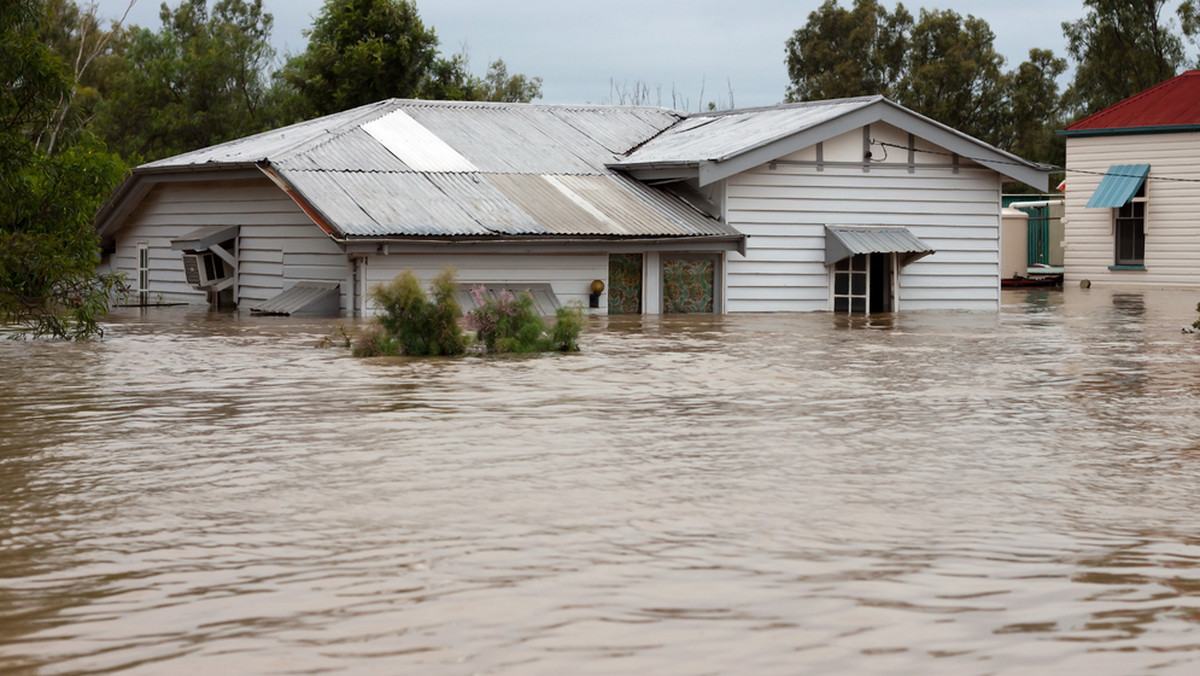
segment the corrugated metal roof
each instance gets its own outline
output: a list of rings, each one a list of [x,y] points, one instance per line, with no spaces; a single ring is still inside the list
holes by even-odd
[[[141,165],[138,170],[157,170],[173,168],[195,168],[203,165],[249,163],[282,159],[308,146],[323,143],[361,125],[365,122],[386,112],[392,102],[384,101],[212,146]]]
[[[259,163],[268,167],[321,215],[342,237],[559,235],[621,237],[677,237],[704,236],[741,237],[739,232],[660,189],[634,181],[608,168],[624,152],[679,121],[682,114],[660,108],[616,106],[569,106],[392,100],[145,165],[138,170],[190,169],[215,163]]]
[[[1138,128],[1191,126],[1200,125],[1200,70],[1189,70],[1167,81],[1132,96],[1066,127],[1066,133]]]
[[[281,170],[387,172],[407,172],[413,170],[361,128],[355,128],[339,135],[334,139],[326,139],[323,143],[311,145],[271,161],[272,165]]]
[[[776,107],[728,111],[692,116],[659,135],[613,166],[695,163],[699,161],[719,161],[808,129],[882,100],[880,96],[874,96],[784,105]]]
[[[1128,165],[1111,165],[1087,204],[1085,208],[1118,208],[1124,206],[1134,197],[1145,181],[1150,170],[1150,164],[1132,164]]]
[[[467,159],[434,133],[409,116],[404,110],[397,110],[361,126],[363,130],[414,171],[427,172],[474,172],[478,169]]]
[[[904,254],[901,265],[906,265],[935,251],[904,227],[892,226],[826,226],[826,241],[825,264],[829,266],[853,255],[875,253],[895,253]]]
[[[249,308],[252,313],[276,315],[335,314],[339,311],[340,301],[340,284],[336,282],[300,282],[272,298]]]

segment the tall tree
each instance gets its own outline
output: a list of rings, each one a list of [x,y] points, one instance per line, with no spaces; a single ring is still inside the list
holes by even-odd
[[[51,153],[60,136],[77,133],[90,121],[101,98],[101,92],[108,90],[115,69],[120,67],[125,32],[121,29],[125,16],[116,21],[107,29],[100,24],[95,3],[82,9],[74,0],[47,0],[45,4],[45,20],[43,24],[43,40],[72,70],[74,78],[70,90],[61,98],[54,122],[47,130],[47,148]],[[126,16],[136,0],[130,0],[125,12]]]
[[[787,100],[794,101],[881,94],[898,103],[966,133],[1034,160],[1048,161],[1057,156],[1056,142],[1049,127],[1058,121],[1059,98],[1055,79],[1066,65],[1049,51],[1037,50],[1013,72],[1004,71],[1005,60],[994,48],[994,35],[984,20],[950,11],[921,10],[916,22],[900,4],[891,14],[876,0],[855,0],[852,11],[840,7],[835,0],[827,0],[786,43],[786,61],[791,79]]]
[[[17,327],[18,332],[68,338],[85,338],[103,332],[98,320],[107,312],[109,293],[120,284],[116,278],[95,273],[100,249],[91,217],[122,175],[125,166],[86,133],[50,144],[48,131],[58,125],[60,106],[75,86],[71,68],[52,52],[44,40],[46,12],[44,0],[11,0],[0,4],[0,85],[7,94],[0,98],[0,324]]]
[[[306,51],[290,60],[284,72],[284,79],[299,91],[314,113],[324,115],[391,97],[411,98],[418,95],[424,82],[437,60],[437,39],[433,30],[425,26],[419,17],[415,3],[405,0],[327,0],[308,35],[309,41]]]
[[[994,49],[994,35],[985,21],[971,16],[963,17],[952,11],[929,11],[922,8],[919,20],[909,36],[905,74],[899,86],[898,102],[956,129],[992,142],[996,142],[1004,123],[1007,78],[1003,70],[1005,59]]]
[[[815,100],[881,94],[890,98],[895,96],[893,89],[902,80],[906,63],[907,37],[912,27],[912,17],[900,3],[893,14],[875,0],[855,0],[851,10],[839,6],[836,0],[826,0],[786,42],[786,63],[791,83],[787,92],[787,101]]]
[[[1055,132],[1065,124],[1057,79],[1067,70],[1066,59],[1055,57],[1051,50],[1030,49],[1028,60],[1020,65],[1009,77],[1009,117],[997,144],[1019,156],[1059,166],[1065,165],[1065,140]]]
[[[1089,11],[1085,17],[1075,22],[1063,22],[1062,27],[1068,42],[1068,53],[1077,63],[1074,80],[1064,95],[1064,102],[1076,117],[1089,115],[1174,76],[1185,61],[1182,39],[1174,31],[1171,22],[1162,22],[1162,12],[1167,0],[1083,0]]]
[[[326,0],[321,13],[308,33],[309,43],[305,52],[290,59],[278,78],[297,93],[302,105],[300,114],[304,116],[328,114],[388,98],[413,98],[526,102],[541,97],[542,78],[509,73],[503,60],[494,60],[483,78],[470,74],[465,52],[446,57],[439,55],[436,33],[421,22],[415,3],[410,0]]]
[[[113,77],[111,88],[99,106],[93,128],[123,157],[151,160],[222,142],[268,129],[280,121],[271,97],[268,70],[275,52],[269,43],[274,17],[263,11],[262,0],[219,0],[209,13],[206,0],[183,0],[174,10],[164,3],[160,8],[161,29],[157,32],[135,26],[130,32],[121,71]]]

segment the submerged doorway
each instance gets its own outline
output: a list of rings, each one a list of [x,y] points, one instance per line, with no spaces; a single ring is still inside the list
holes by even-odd
[[[608,274],[608,314],[640,314],[642,310],[643,284],[643,254],[610,254]]]
[[[853,255],[836,262],[833,267],[833,308],[836,313],[874,313],[891,312],[894,308],[894,280],[895,256],[891,253],[870,253]]]
[[[708,255],[664,255],[662,259],[662,293],[663,313],[717,313],[717,286],[719,257]]]

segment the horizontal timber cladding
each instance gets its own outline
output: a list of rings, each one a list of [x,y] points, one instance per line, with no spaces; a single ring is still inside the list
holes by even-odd
[[[367,259],[365,278],[368,288],[381,283],[389,282],[406,270],[412,270],[423,282],[428,282],[448,266],[455,270],[457,280],[462,283],[549,283],[560,303],[564,305],[575,302],[587,307],[592,280],[608,280],[608,253],[577,254],[414,254],[394,253],[390,255],[375,255]],[[368,306],[367,315],[373,314],[373,308]]]
[[[1200,164],[1195,160],[1200,148],[1200,132],[1068,138],[1064,236],[1064,268],[1067,284],[1086,279],[1096,284],[1129,287],[1200,287]],[[1085,207],[1109,167],[1117,164],[1150,164],[1150,173],[1146,185],[1144,270],[1108,270],[1115,263],[1113,209]]]
[[[872,164],[869,168],[792,163],[785,160],[736,175],[726,181],[725,200],[728,222],[748,235],[745,256],[733,253],[727,256],[727,294],[729,311],[813,311],[829,309],[829,269],[824,265],[825,225],[903,225],[937,252],[901,269],[898,309],[997,309],[999,301],[999,253],[1000,180],[995,172],[965,163],[958,171],[946,166],[918,166],[911,172],[905,163]]]
[[[342,282],[342,309],[350,308],[351,268],[345,252],[322,231],[281,191],[265,177],[251,179],[173,182],[163,182],[153,188],[116,233],[115,267],[131,280],[136,279],[138,241],[148,242],[150,257],[150,294],[152,299],[173,302],[206,303],[206,294],[189,286],[184,277],[181,252],[171,249],[171,240],[206,225],[239,225],[238,250],[238,305],[268,300],[300,280]]]

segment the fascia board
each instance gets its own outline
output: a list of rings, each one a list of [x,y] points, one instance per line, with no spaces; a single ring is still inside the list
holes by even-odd
[[[1042,192],[1048,191],[1050,169],[1041,169],[1014,155],[1004,153],[983,144],[973,138],[894,105],[888,105],[880,120],[986,167],[1012,179],[1033,187]]]
[[[869,104],[840,116],[726,159],[702,161],[699,168],[699,186],[705,186],[772,161],[880,120],[878,107],[881,101]]]
[[[459,253],[534,254],[625,253],[655,251],[694,252],[744,251],[746,235],[739,236],[658,238],[591,239],[574,237],[537,239],[500,236],[486,239],[448,238],[425,239],[376,237],[343,239],[347,254],[352,256],[375,255],[385,244],[392,255],[405,254]]]
[[[208,167],[200,167],[192,169],[175,168],[169,171],[154,171],[134,170],[114,192],[109,202],[101,206],[96,215],[95,227],[102,241],[113,235],[153,188],[157,184],[172,182],[189,182],[219,180],[235,180],[262,177],[261,172],[255,167],[237,166],[223,169]]]
[[[689,166],[680,165],[670,166],[656,166],[652,165],[644,166],[623,166],[619,165],[611,166],[612,170],[624,173],[637,180],[647,183],[665,182],[690,179],[697,177],[697,165],[693,164]]]
[[[699,168],[699,186],[708,185],[769,162],[876,122],[884,122],[957,154],[971,159],[1003,175],[1044,192],[1048,190],[1050,169],[1040,169],[1017,156],[1000,152],[969,137],[889,102],[881,99],[838,117],[724,160],[712,160],[701,162]]]

